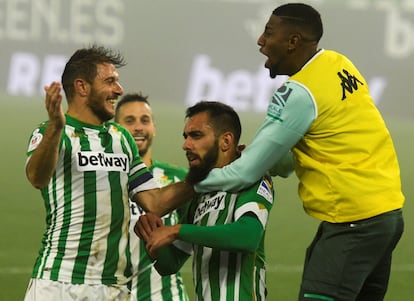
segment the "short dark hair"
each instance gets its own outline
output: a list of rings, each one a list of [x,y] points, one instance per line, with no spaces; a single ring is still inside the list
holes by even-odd
[[[90,83],[92,83],[97,74],[97,65],[107,63],[112,64],[117,68],[127,65],[123,57],[119,52],[95,44],[91,46],[92,47],[79,49],[74,53],[66,64],[62,76],[62,85],[67,98],[70,99],[74,96],[75,92],[73,83],[75,79],[79,77]]]
[[[320,14],[318,11],[311,6],[303,3],[289,3],[280,6],[273,10],[273,15],[281,17],[282,21],[294,26],[298,28],[301,32],[307,35],[303,38],[313,41],[319,42],[323,34],[323,26]]]
[[[145,103],[150,106],[150,104],[148,100],[148,95],[143,95],[142,92],[137,92],[135,93],[129,93],[124,95],[117,103],[115,111],[115,121],[117,121],[120,108],[124,105],[128,103],[135,102],[141,102]]]
[[[240,119],[236,111],[230,106],[226,104],[220,102],[214,101],[201,101],[188,108],[187,108],[185,117],[189,118],[198,113],[207,112],[209,115],[209,120],[214,129],[217,133],[215,134],[219,135],[227,131],[232,132],[235,138],[236,145],[238,144],[240,139],[241,133],[241,124]]]

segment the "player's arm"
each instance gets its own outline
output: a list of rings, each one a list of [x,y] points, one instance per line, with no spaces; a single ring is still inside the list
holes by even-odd
[[[189,243],[212,248],[230,251],[237,251],[254,252],[257,248],[263,235],[264,229],[262,224],[253,213],[246,213],[236,221],[230,224],[211,226],[201,226],[189,224],[178,224],[171,226],[163,226],[154,230],[151,235],[146,244],[147,250],[151,257],[157,258],[157,250],[164,246],[168,245],[178,239]]]
[[[147,212],[151,212],[159,216],[162,216],[183,205],[194,196],[194,191],[192,186],[185,182],[178,182],[161,188],[145,190],[140,191],[132,195],[131,199]]]
[[[233,223],[213,226],[200,226],[189,224],[182,224],[178,234],[178,239],[195,244],[217,249],[232,251],[254,252],[259,245],[264,229],[261,223],[253,213],[247,213]]]
[[[172,245],[167,245],[159,249],[157,253],[157,259],[154,264],[155,269],[157,270],[159,274],[163,276],[168,275],[175,274],[179,271],[190,256],[189,253],[184,252],[175,246],[171,244]]]
[[[287,82],[284,86],[285,91],[280,89],[273,95],[273,99],[268,108],[267,116],[263,124],[256,134],[252,142],[242,153],[241,157],[230,164],[222,168],[216,168],[211,171],[206,179],[195,185],[196,192],[204,192],[221,190],[228,191],[235,191],[243,189],[254,183],[270,169],[280,163],[283,158],[289,160],[288,154],[295,144],[301,139],[317,116],[317,110],[316,105],[309,91],[301,85],[295,82]],[[286,98],[286,90],[291,89],[289,96]]]
[[[294,160],[293,153],[289,150],[281,159],[276,162],[276,164],[269,169],[269,174],[272,176],[279,176],[285,178],[287,178],[294,170]]]
[[[45,103],[49,118],[46,128],[40,141],[26,163],[26,174],[29,181],[34,187],[40,189],[47,186],[55,170],[58,160],[58,154],[63,130],[65,123],[65,118],[62,106],[62,102],[61,87],[59,83],[54,82],[49,87],[45,87],[46,95]]]

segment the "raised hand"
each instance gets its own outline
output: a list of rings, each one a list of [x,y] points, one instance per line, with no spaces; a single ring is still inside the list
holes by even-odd
[[[44,89],[46,93],[45,102],[46,109],[48,113],[49,119],[49,123],[59,129],[63,128],[65,124],[65,117],[62,105],[62,101],[63,97],[61,93],[61,84],[57,82],[52,82],[50,86],[45,86]]]

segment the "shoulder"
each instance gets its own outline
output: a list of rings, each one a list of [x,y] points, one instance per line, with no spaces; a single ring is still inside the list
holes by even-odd
[[[130,132],[125,128],[119,124],[114,122],[107,122],[106,125],[109,129],[110,127],[110,131],[115,134],[116,133],[121,137],[125,137],[131,144],[135,144],[135,142]]]
[[[110,127],[114,129],[123,133],[129,132],[128,130],[119,124],[115,122],[110,121],[112,122],[106,122],[107,127]]]
[[[274,194],[274,190],[272,178],[268,175],[264,175],[261,179],[251,186],[240,193],[239,198],[245,199],[244,198],[252,200],[252,199],[259,200],[264,200],[269,203],[273,203]]]
[[[315,118],[317,110],[316,102],[310,89],[303,83],[292,78],[291,78],[275,91],[269,104],[267,114],[271,118],[283,121],[286,119],[286,115],[295,118],[301,119],[309,117]]]
[[[49,122],[50,121],[44,121],[40,123],[36,126],[36,128],[31,132],[43,132],[47,126]]]

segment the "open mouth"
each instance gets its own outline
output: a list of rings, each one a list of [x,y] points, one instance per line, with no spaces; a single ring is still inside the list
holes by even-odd
[[[186,156],[189,163],[189,165],[197,165],[199,161],[199,157],[197,155],[189,153],[187,153]]]
[[[144,140],[147,139],[143,136],[134,136],[135,141],[140,142],[146,141]]]

